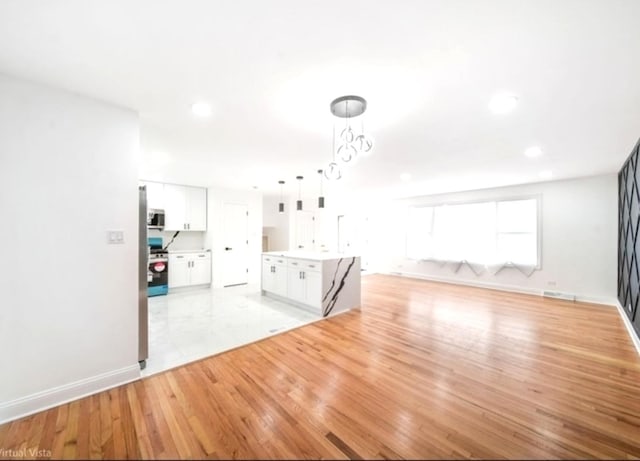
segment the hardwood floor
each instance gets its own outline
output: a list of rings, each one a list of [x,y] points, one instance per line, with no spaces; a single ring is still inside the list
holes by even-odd
[[[329,458],[333,459],[410,458],[640,458],[640,361],[615,308],[373,274],[363,278],[362,309],[293,330],[265,340],[0,426],[0,456],[7,457],[8,450],[48,449],[54,458]]]

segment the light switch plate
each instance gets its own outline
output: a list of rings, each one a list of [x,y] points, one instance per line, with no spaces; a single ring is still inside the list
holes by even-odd
[[[124,232],[121,230],[108,230],[107,233],[107,243],[110,244],[123,244],[124,242]]]

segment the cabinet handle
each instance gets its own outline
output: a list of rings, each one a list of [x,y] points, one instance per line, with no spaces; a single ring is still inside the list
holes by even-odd
[[[290,264],[294,265],[298,265],[298,263],[297,262],[293,262]]]
[[[197,256],[202,258],[207,256],[206,255],[200,254]]]
[[[187,224],[187,229],[190,230],[190,223]]]
[[[185,257],[181,255],[177,255],[176,257],[177,259],[181,259]]]
[[[306,279],[305,274],[305,272],[302,272],[302,278],[303,280]]]
[[[314,268],[317,266],[313,265],[309,265],[310,268]]]

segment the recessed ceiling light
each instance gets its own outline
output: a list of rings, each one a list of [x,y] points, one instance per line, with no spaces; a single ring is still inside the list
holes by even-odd
[[[201,101],[200,101],[193,104],[191,109],[193,114],[199,117],[209,117],[211,114],[211,107],[208,103]]]
[[[400,179],[405,182],[409,181],[411,179],[411,175],[408,173],[404,173],[400,175]]]
[[[503,92],[495,94],[491,99],[489,103],[489,109],[495,114],[505,114],[510,112],[514,110],[518,102],[518,97],[510,93]]]
[[[532,147],[527,148],[524,153],[525,157],[533,158],[538,157],[542,155],[542,150],[540,147],[536,146],[532,146]]]
[[[553,176],[552,172],[549,170],[539,171],[539,177],[543,179],[551,179]]]

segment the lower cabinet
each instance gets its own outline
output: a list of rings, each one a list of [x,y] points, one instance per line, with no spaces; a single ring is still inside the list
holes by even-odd
[[[211,283],[211,255],[208,251],[198,253],[173,253],[169,255],[169,288],[174,288],[201,285]]]
[[[263,255],[262,270],[262,290],[284,297],[296,302],[316,308],[321,308],[322,302],[322,262],[292,258]]]
[[[312,261],[293,259],[289,259],[287,267],[287,297],[293,300],[310,306],[319,308],[321,306],[322,286],[321,267],[320,263]]]
[[[262,290],[267,291],[282,296],[287,296],[287,266],[284,258],[280,257],[263,256],[262,269]]]

